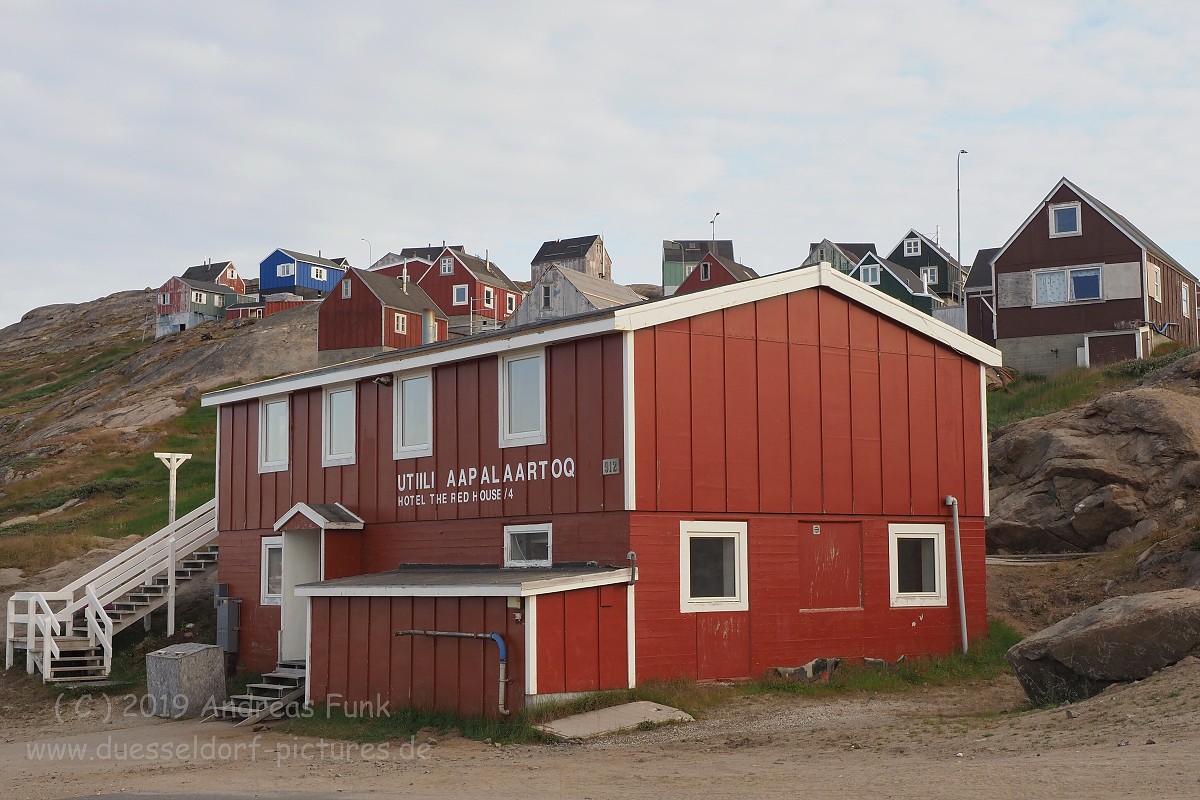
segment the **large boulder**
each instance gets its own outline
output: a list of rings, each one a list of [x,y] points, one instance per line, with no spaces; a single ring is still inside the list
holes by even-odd
[[[1094,695],[1111,684],[1139,680],[1200,650],[1200,592],[1192,589],[1174,590],[1112,598],[1069,617],[1023,640],[1009,650],[1006,656],[1031,701],[1037,705],[1074,701]]]
[[[1189,371],[1177,375],[1179,382],[1110,393],[1083,407],[1013,423],[997,432],[988,449],[992,506],[986,530],[990,552],[1059,552],[1095,550],[1129,543],[1129,532],[1148,520],[1163,525],[1182,526],[1200,519],[1200,511],[1190,503],[1168,520],[1178,498],[1190,498],[1200,483],[1200,394]]]

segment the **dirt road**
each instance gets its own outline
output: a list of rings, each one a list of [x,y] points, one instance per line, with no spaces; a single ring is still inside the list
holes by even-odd
[[[99,698],[65,710],[61,723],[47,710],[7,718],[0,750],[0,786],[7,787],[6,800],[109,794],[350,797],[376,795],[440,798],[731,798],[754,797],[1001,798],[1088,797],[1192,798],[1200,795],[1200,659],[1193,658],[1138,684],[1114,689],[1069,709],[1018,711],[1024,698],[1010,676],[990,684],[828,700],[781,697],[746,697],[717,708],[696,723],[627,734],[585,744],[496,747],[451,736],[392,743],[363,750],[356,745],[237,730],[223,723],[167,722],[119,713],[107,721]]]

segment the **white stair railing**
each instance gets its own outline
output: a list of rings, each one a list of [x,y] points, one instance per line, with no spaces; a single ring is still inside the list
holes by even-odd
[[[179,562],[217,539],[215,498],[178,520],[144,539],[56,592],[18,592],[10,598],[7,605],[5,668],[13,666],[16,647],[23,639],[28,672],[33,672],[38,633],[43,635],[43,678],[49,672],[50,658],[59,656],[59,648],[52,640],[63,630],[72,631],[75,614],[82,610],[86,619],[89,639],[104,649],[106,675],[111,667],[112,639],[116,626],[104,608],[131,591],[165,574],[167,581],[168,631],[174,631],[175,571]],[[24,636],[17,633],[17,625],[25,625]],[[26,605],[25,613],[18,612],[20,602]],[[131,622],[133,617],[121,620],[122,626]],[[60,603],[62,607],[55,610],[51,605]]]

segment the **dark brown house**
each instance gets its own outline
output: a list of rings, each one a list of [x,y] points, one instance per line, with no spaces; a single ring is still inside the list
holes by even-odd
[[[1171,340],[1192,347],[1198,343],[1195,306],[1197,278],[1128,220],[1063,177],[992,259],[996,318],[996,346],[1004,353],[1004,363],[1021,371],[1047,375],[1078,365],[1095,366],[1149,355],[1157,345]]]

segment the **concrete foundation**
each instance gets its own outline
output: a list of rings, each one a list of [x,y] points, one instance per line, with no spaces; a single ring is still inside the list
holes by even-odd
[[[177,719],[197,717],[226,701],[224,652],[217,645],[186,643],[169,646],[147,655],[147,710],[155,716]]]

